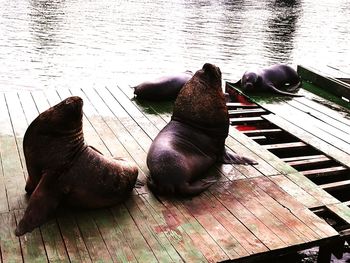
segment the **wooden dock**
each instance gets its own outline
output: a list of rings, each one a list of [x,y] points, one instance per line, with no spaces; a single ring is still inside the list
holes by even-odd
[[[318,245],[326,262],[331,252],[338,253],[345,239],[350,220],[350,210],[346,204],[333,196],[283,160],[242,132],[232,126],[225,145],[229,148],[256,160],[260,163],[253,166],[231,165],[218,165],[209,172],[209,176],[218,178],[218,183],[199,196],[191,199],[176,199],[156,198],[145,186],[135,190],[130,198],[122,204],[111,208],[92,210],[72,210],[68,208],[59,209],[56,216],[39,228],[19,238],[14,235],[14,230],[26,207],[27,201],[24,188],[27,175],[22,146],[23,135],[30,122],[41,112],[69,96],[74,95],[82,97],[84,101],[84,132],[86,141],[106,155],[128,157],[139,166],[139,178],[144,182],[147,176],[146,155],[151,142],[170,119],[171,112],[164,110],[164,104],[139,104],[132,99],[131,89],[115,86],[76,90],[56,90],[0,93],[0,262],[190,262],[253,261],[257,259],[269,259]],[[320,149],[326,156],[337,159],[341,166],[350,168],[350,153],[340,147],[344,142],[335,146],[320,134],[303,130],[287,121],[288,117],[274,114],[272,109],[260,119],[270,121],[304,138],[304,142]],[[235,119],[247,115],[246,111],[237,117],[237,112],[250,107],[233,101],[229,108]],[[338,224],[330,226],[320,215],[329,212]],[[259,113],[250,110],[248,116]],[[348,129],[350,125],[345,124],[344,128]],[[317,107],[316,112],[322,114]]]

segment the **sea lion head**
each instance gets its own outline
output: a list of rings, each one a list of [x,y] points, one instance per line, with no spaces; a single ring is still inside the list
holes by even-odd
[[[79,96],[72,96],[74,97],[69,97],[42,113],[38,116],[38,120],[41,124],[40,125],[41,133],[50,132],[64,133],[66,131],[70,131],[78,129],[82,127],[82,119],[83,111],[82,113],[83,101]]]
[[[244,90],[249,91],[253,90],[257,83],[258,83],[259,79],[258,74],[257,74],[254,72],[245,72],[243,76],[242,77],[241,81],[242,87]]]
[[[205,63],[201,69],[197,71],[194,75],[184,86],[180,92],[175,102],[173,113],[173,119],[207,131],[214,134],[222,134],[224,137],[227,133],[229,122],[229,118],[224,95],[222,91],[221,69],[213,64]],[[213,132],[209,131],[210,128]]]

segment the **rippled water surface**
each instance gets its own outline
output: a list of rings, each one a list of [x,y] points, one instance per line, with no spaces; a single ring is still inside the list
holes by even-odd
[[[121,82],[132,85],[142,80],[168,73],[199,69],[206,61],[220,66],[224,79],[235,80],[248,68],[255,66],[264,66],[279,62],[309,65],[331,65],[350,72],[350,0],[291,0],[287,1],[275,0],[211,0],[139,0],[0,0],[0,62],[0,91],[18,89],[43,89],[65,87],[74,87],[114,85]]]

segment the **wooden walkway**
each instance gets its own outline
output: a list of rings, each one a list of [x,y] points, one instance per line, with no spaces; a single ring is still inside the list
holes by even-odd
[[[212,169],[209,175],[220,179],[210,190],[195,198],[181,200],[157,198],[149,192],[146,186],[136,190],[126,202],[118,206],[96,210],[78,210],[60,209],[55,218],[31,233],[18,238],[14,234],[15,226],[23,214],[27,202],[24,189],[27,175],[22,147],[23,135],[30,122],[41,112],[69,96],[78,95],[84,99],[84,130],[86,142],[107,155],[128,157],[139,166],[139,179],[145,182],[148,171],[145,161],[148,149],[153,139],[169,120],[171,113],[156,104],[141,105],[132,100],[131,89],[117,87],[75,90],[58,90],[0,93],[0,262],[194,262],[217,262],[229,260],[246,261],[272,257],[314,246],[330,247],[343,239],[339,233],[313,212],[311,208],[328,207],[337,213],[346,224],[350,223],[350,209],[345,205],[247,136],[232,127],[226,142],[228,148],[257,160],[259,164],[254,166],[230,165],[220,165]],[[349,159],[339,161],[344,165],[349,165]],[[282,118],[275,116],[276,122]]]

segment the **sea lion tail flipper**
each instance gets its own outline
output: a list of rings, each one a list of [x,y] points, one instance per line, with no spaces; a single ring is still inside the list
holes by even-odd
[[[300,89],[302,85],[302,81],[300,80],[299,82],[293,85],[291,85],[287,86],[286,90],[287,92],[291,92],[295,93],[296,92]]]
[[[54,186],[53,179],[58,177],[56,174],[52,174],[44,173],[38,185],[32,194],[29,200],[28,206],[25,212],[23,218],[19,222],[15,231],[15,236],[20,236],[28,232],[30,232],[35,228],[43,224],[47,220],[49,216],[57,207],[60,201],[63,196],[63,193],[53,187],[50,188],[50,186]]]
[[[303,97],[303,95],[293,93],[282,91],[278,89],[272,85],[269,85],[270,89],[278,94],[283,95],[291,96],[296,97]]]
[[[256,161],[247,157],[238,155],[234,153],[227,152],[225,149],[224,152],[222,156],[221,157],[220,161],[225,164],[241,164],[248,165],[246,164],[254,165],[258,164]]]
[[[202,192],[207,189],[212,185],[218,181],[216,180],[201,180],[190,184],[190,183],[187,182],[178,186],[177,187],[176,189],[179,194],[183,196],[192,196],[200,194]]]
[[[144,186],[145,184],[141,181],[138,179],[137,179],[134,187],[136,188],[140,188]]]

